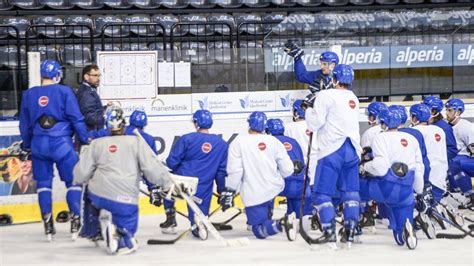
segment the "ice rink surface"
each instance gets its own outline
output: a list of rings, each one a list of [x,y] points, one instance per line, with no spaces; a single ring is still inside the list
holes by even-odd
[[[137,236],[139,248],[135,254],[120,256],[107,255],[105,248],[99,248],[87,240],[79,239],[75,242],[70,241],[69,224],[56,224],[57,233],[53,243],[46,242],[42,224],[38,223],[0,227],[0,265],[107,265],[303,265],[409,265],[474,265],[474,253],[473,238],[467,237],[461,240],[446,240],[442,239],[428,240],[422,232],[418,232],[419,241],[417,249],[413,251],[396,245],[390,232],[385,224],[377,223],[375,235],[365,231],[361,239],[363,243],[353,245],[351,249],[328,250],[324,245],[312,249],[300,237],[294,242],[288,242],[284,233],[262,240],[257,240],[246,228],[245,215],[241,215],[231,223],[233,230],[220,232],[226,238],[249,237],[250,245],[243,247],[223,247],[210,236],[207,241],[199,240],[190,235],[173,245],[146,245],[149,238],[170,239],[176,237],[160,234],[159,223],[165,220],[165,215],[148,215],[140,217],[140,224]],[[217,222],[227,219],[235,210],[224,213],[219,212],[210,220]],[[178,234],[188,227],[188,221],[178,215]],[[281,209],[275,211],[275,216],[279,217],[284,213]],[[448,232],[459,233],[456,229],[450,228]]]

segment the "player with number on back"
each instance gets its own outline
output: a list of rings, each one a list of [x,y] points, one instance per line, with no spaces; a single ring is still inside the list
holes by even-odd
[[[87,130],[75,96],[71,88],[63,85],[58,84],[62,77],[61,67],[58,62],[51,60],[46,60],[41,63],[40,72],[42,80],[42,86],[37,86],[29,89],[23,93],[20,115],[19,127],[23,142],[22,149],[32,153],[33,176],[37,183],[38,200],[47,237],[50,242],[55,232],[52,216],[52,198],[53,164],[56,164],[61,180],[65,183],[67,188],[66,199],[72,216],[71,223],[71,232],[75,240],[80,227],[80,209],[81,187],[73,185],[73,168],[79,159],[73,147],[72,136],[75,132],[82,144],[87,144]]]
[[[295,214],[286,215],[283,219],[273,221],[271,216],[275,197],[284,190],[285,184],[284,178],[301,172],[301,163],[293,164],[283,144],[277,139],[271,136],[264,134],[267,126],[267,116],[262,112],[252,112],[248,119],[249,127],[248,134],[241,134],[234,139],[229,148],[229,154],[227,164],[227,170],[228,176],[226,180],[226,189],[220,196],[219,201],[224,211],[234,205],[233,200],[238,189],[240,186],[240,194],[245,207],[245,211],[248,220],[248,224],[252,226],[252,232],[259,239],[263,239],[269,236],[277,234],[285,230],[288,240],[292,241],[295,240],[297,232],[295,221]]]
[[[214,180],[217,185],[217,192],[221,193],[225,187],[228,145],[221,137],[215,134],[210,134],[209,129],[213,126],[213,121],[211,112],[207,110],[198,110],[193,115],[193,122],[196,132],[186,134],[181,137],[172,148],[166,162],[168,167],[176,174],[195,177],[199,179],[197,190],[194,197],[204,215],[208,215],[213,192]],[[175,212],[173,202],[165,203],[165,207],[167,216],[167,220],[161,227],[165,229],[171,229],[176,227]],[[192,231],[193,236],[203,239],[207,239],[207,230],[198,223],[198,227]],[[188,205],[188,217],[192,225],[194,225],[194,213]]]
[[[314,241],[318,244],[329,243],[331,248],[336,248],[336,232],[335,209],[331,199],[339,195],[344,206],[344,231],[342,241],[350,245],[354,240],[355,230],[359,220],[359,203],[360,205],[358,167],[361,153],[358,116],[359,117],[359,100],[349,88],[354,80],[354,73],[352,67],[340,64],[333,69],[333,82],[335,89],[321,91],[314,102],[307,102],[306,117],[308,129],[316,134],[318,160],[313,191],[313,195],[323,229],[323,235]]]

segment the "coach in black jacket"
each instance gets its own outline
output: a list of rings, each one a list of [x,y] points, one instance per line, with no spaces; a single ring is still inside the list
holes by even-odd
[[[99,86],[101,74],[99,69],[97,65],[88,65],[83,68],[82,75],[84,80],[77,91],[77,96],[81,113],[83,114],[88,130],[98,130],[104,128],[104,120],[103,115],[104,111],[104,107],[99,96],[97,92],[97,87]]]

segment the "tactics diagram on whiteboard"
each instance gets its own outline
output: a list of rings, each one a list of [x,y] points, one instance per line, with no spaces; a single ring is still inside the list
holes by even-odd
[[[120,52],[108,51],[104,52],[98,51],[98,65],[102,73],[102,77],[99,92],[102,99],[133,99],[154,98],[157,94],[157,51],[140,51]]]

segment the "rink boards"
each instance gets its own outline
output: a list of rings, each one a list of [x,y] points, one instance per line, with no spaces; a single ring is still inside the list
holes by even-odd
[[[155,138],[160,160],[165,160],[174,142],[182,135],[195,130],[192,121],[192,113],[200,109],[209,109],[213,114],[214,124],[210,132],[221,135],[224,140],[231,142],[238,134],[245,133],[249,127],[246,121],[249,114],[254,111],[264,111],[269,118],[281,118],[285,123],[291,121],[291,107],[295,99],[302,99],[308,91],[273,91],[269,92],[246,92],[224,93],[188,94],[178,95],[160,95],[153,99],[103,99],[104,103],[110,101],[121,106],[128,116],[136,109],[144,110],[148,115],[149,123],[145,130]],[[12,216],[15,223],[38,221],[40,217],[36,193],[27,195],[0,196],[0,214],[8,213]],[[65,185],[56,177],[53,186],[54,213],[67,209],[65,201]],[[19,138],[18,121],[0,122],[0,139],[9,136],[17,136],[12,139]],[[163,212],[163,209],[149,205],[147,197],[140,197],[140,214],[154,214]],[[474,120],[474,100],[466,100],[466,110],[463,117]],[[368,127],[365,112],[365,104],[361,104],[359,120],[362,132]],[[397,103],[408,107],[414,103],[404,102]],[[177,208],[181,209],[185,207],[184,203],[179,203]]]

